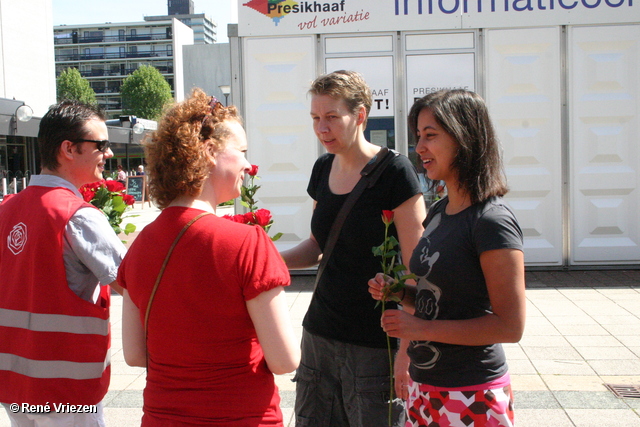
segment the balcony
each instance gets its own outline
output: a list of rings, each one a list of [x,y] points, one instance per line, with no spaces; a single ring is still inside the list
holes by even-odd
[[[63,55],[59,54],[55,56],[55,62],[70,61],[84,61],[93,60],[116,59],[148,58],[157,57],[173,57],[173,50],[162,50],[160,51],[123,52],[105,53],[85,53],[69,54]]]
[[[96,94],[119,94],[120,92],[120,87],[115,88],[115,87],[100,87],[96,88],[92,88]]]
[[[81,76],[84,77],[93,77],[106,76],[111,75],[108,71],[102,70],[92,70],[90,71],[80,71]],[[119,76],[119,71],[118,74]]]
[[[110,70],[102,70],[96,69],[85,71],[80,71],[81,76],[86,78],[99,77],[125,77],[131,74],[137,70],[137,68],[124,68],[126,69]],[[174,69],[173,66],[161,66],[153,65],[161,74],[165,75],[174,73]],[[59,77],[62,72],[66,70],[66,68],[56,70],[56,78]]]
[[[135,35],[124,35],[102,36],[94,36],[82,37],[78,36],[64,37],[54,37],[54,45],[84,44],[89,43],[107,43],[130,42],[149,41],[170,40],[173,38],[164,34],[137,34]]]
[[[104,100],[98,99],[98,102],[99,106],[105,110],[111,111],[116,110],[122,110],[122,105],[121,101],[108,100]]]

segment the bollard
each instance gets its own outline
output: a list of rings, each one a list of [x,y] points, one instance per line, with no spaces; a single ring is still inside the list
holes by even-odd
[[[13,189],[13,193],[16,194],[17,194],[18,190],[17,192],[17,179],[14,177],[12,181]]]
[[[7,195],[7,182],[6,178],[2,178],[2,193],[3,197]]]

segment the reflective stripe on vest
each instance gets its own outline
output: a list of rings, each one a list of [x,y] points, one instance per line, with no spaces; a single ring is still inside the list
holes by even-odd
[[[110,363],[110,351],[107,351],[106,358],[103,363],[85,363],[65,361],[48,361],[34,360],[7,353],[0,353],[0,370],[7,370],[33,378],[62,378],[78,380],[98,379],[102,377],[104,371]]]
[[[31,313],[26,311],[22,311],[7,309],[0,309],[0,326],[18,328],[42,332],[61,332],[77,334],[91,334],[107,336],[109,332],[109,319],[104,320],[95,317],[79,316],[74,316],[55,314]]]

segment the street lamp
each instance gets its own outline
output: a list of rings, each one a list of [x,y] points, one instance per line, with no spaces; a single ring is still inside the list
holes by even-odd
[[[225,97],[225,106],[227,106],[228,102],[228,97],[230,93],[230,89],[231,89],[230,85],[219,85],[219,88],[222,92]]]
[[[33,115],[33,111],[31,107],[25,104],[23,104],[16,109],[14,115],[11,119],[12,123],[12,134],[15,135],[17,134],[18,121],[23,122],[27,122],[32,119]]]
[[[134,124],[132,130],[134,134],[142,134],[145,130],[145,126],[141,123],[137,122],[139,123]]]

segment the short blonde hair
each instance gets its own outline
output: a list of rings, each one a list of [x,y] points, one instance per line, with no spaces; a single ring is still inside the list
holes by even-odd
[[[331,73],[320,76],[313,82],[309,91],[310,95],[326,95],[336,99],[344,100],[351,114],[357,114],[361,107],[365,107],[367,119],[372,105],[372,93],[361,74],[354,71],[339,70]],[[366,119],[363,126],[366,127]]]

